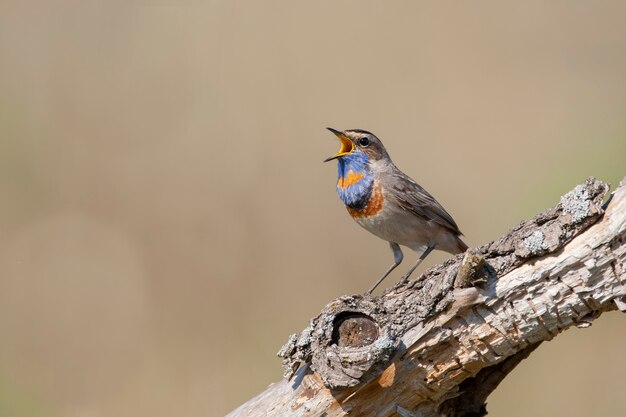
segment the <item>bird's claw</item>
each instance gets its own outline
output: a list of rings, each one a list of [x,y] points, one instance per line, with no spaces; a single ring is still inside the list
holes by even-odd
[[[405,274],[400,278],[399,283],[401,285],[403,285],[409,282],[409,280],[410,276]]]

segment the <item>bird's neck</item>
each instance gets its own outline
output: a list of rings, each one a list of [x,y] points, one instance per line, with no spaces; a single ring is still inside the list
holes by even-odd
[[[347,207],[359,209],[366,206],[369,201],[372,191],[374,179],[369,164],[367,155],[360,153],[352,153],[343,157],[338,160],[338,174],[337,191],[340,198]]]

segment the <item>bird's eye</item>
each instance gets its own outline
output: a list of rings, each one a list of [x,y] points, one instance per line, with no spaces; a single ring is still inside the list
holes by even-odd
[[[366,147],[370,144],[370,140],[366,137],[363,137],[359,139],[359,143],[362,147]]]

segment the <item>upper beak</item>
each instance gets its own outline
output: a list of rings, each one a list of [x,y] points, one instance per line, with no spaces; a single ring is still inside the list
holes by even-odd
[[[346,136],[341,132],[335,129],[331,128],[326,128],[331,132],[336,135],[341,142],[341,147],[339,151],[334,155],[324,160],[325,163],[329,161],[351,153],[354,149],[354,145],[352,141]]]

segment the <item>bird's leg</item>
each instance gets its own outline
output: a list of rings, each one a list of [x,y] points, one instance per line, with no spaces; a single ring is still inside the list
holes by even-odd
[[[394,257],[394,263],[389,268],[378,280],[365,294],[371,294],[382,281],[401,263],[403,259],[403,255],[402,251],[400,247],[397,243],[390,242],[390,247],[393,253]]]
[[[402,276],[401,281],[402,282],[406,282],[414,271],[421,263],[432,251],[435,248],[436,244],[431,242],[428,245],[424,252],[422,254],[414,265],[408,270],[406,274]]]

